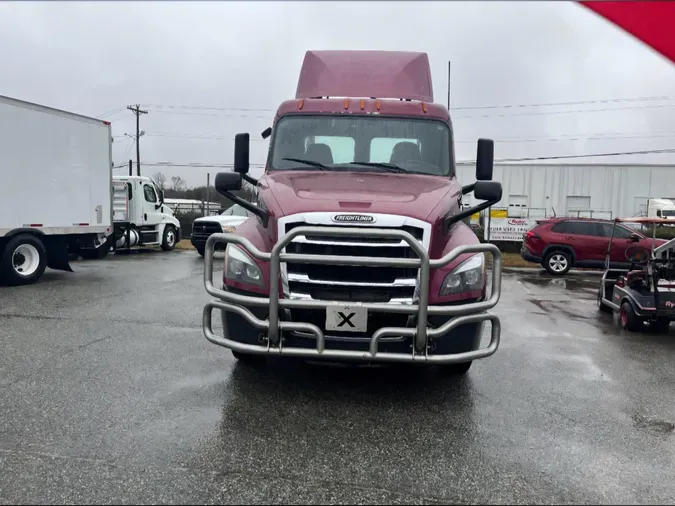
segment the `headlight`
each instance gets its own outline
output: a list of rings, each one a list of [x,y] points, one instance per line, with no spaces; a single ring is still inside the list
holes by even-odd
[[[222,229],[224,233],[231,233],[235,232],[236,228],[231,226],[221,225]]]
[[[442,284],[439,292],[439,296],[444,296],[469,291],[473,291],[482,289],[485,277],[485,257],[483,253],[479,253],[464,261],[451,272],[447,274]]]
[[[226,249],[225,268],[225,278],[240,282],[264,287],[261,270],[243,250],[232,244],[228,244]]]

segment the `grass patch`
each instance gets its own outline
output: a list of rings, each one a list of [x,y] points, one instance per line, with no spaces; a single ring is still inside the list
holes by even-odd
[[[177,243],[175,247],[175,249],[184,250],[193,250],[195,249],[190,240],[188,239],[183,239]]]
[[[518,253],[514,253],[502,252],[502,266],[505,267],[528,268],[540,268],[542,267],[538,264],[524,260]],[[488,254],[487,256],[488,260],[488,265],[492,265],[492,256]]]

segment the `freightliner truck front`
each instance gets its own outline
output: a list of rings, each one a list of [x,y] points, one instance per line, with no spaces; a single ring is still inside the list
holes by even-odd
[[[466,373],[474,360],[492,356],[499,346],[500,320],[489,311],[500,297],[501,261],[499,250],[491,244],[482,244],[463,220],[502,199],[501,184],[493,181],[493,141],[478,139],[475,183],[463,186],[456,179],[452,123],[447,108],[433,103],[431,75],[427,53],[375,51],[308,51],[304,58],[295,99],[280,104],[271,128],[262,133],[271,140],[264,175],[258,180],[249,175],[249,133],[235,136],[234,171],[216,175],[215,189],[254,213],[233,233],[212,235],[207,242],[204,276],[206,291],[215,298],[204,307],[203,328],[207,340],[230,349],[236,358],[246,363],[261,362],[269,355],[317,360],[438,364],[451,373]],[[226,243],[222,285],[213,283],[214,245]],[[250,204],[230,193],[240,188],[243,179],[257,186],[258,206]],[[214,308],[220,311],[225,335],[216,335],[211,324]],[[490,321],[491,337],[488,347],[481,347],[484,322]],[[478,204],[466,208],[461,200],[470,193]],[[487,254],[492,255],[492,270],[487,270]]]

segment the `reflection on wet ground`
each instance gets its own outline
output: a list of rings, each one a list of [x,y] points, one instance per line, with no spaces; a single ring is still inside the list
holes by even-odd
[[[572,276],[554,279],[538,273],[504,273],[502,298],[496,310],[502,320],[502,344],[494,357],[476,362],[465,378],[451,378],[430,367],[330,367],[275,360],[259,370],[235,363],[228,351],[206,343],[200,327],[202,305],[209,299],[202,286],[202,261],[195,252],[175,252],[115,257],[96,262],[77,262],[74,275],[49,271],[40,285],[0,291],[0,410],[0,503],[79,503],[375,503],[672,503],[675,499],[672,465],[675,460],[675,371],[675,332],[665,336],[623,332],[595,307],[598,277]]]

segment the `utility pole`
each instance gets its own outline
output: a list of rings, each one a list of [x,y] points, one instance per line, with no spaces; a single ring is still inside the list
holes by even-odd
[[[448,61],[448,75],[447,94],[447,105],[448,111],[450,108],[450,88],[451,68],[451,63],[452,62]]]
[[[131,106],[127,106],[127,109],[133,112],[136,116],[136,134],[135,138],[136,144],[136,152],[137,172],[138,177],[141,175],[140,160],[140,147],[139,143],[140,137],[140,114],[148,114],[148,111],[141,110],[139,103],[135,107]]]

